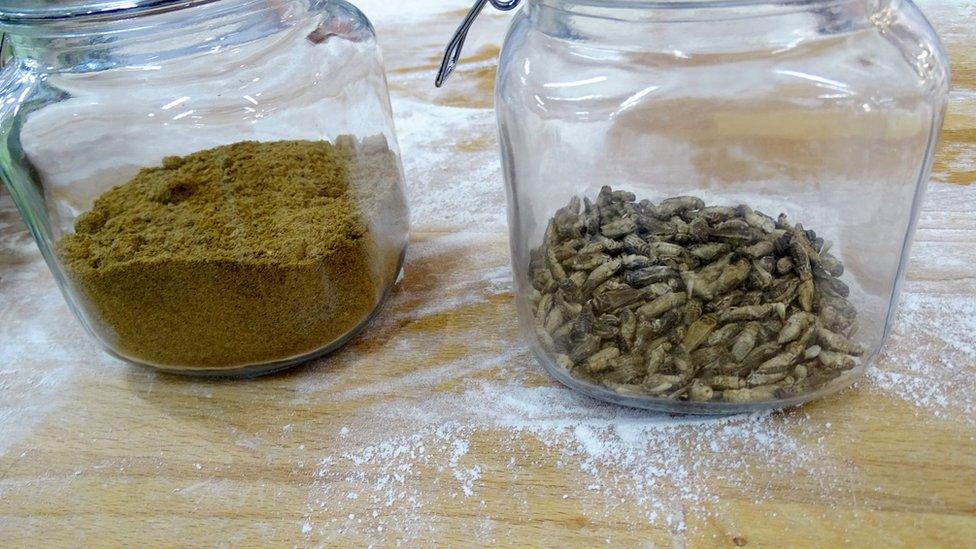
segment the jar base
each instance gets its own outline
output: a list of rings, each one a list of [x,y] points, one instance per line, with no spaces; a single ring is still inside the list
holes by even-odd
[[[531,346],[533,353],[548,374],[557,381],[570,389],[589,397],[603,402],[656,412],[678,415],[703,416],[726,416],[792,408],[837,392],[849,387],[863,374],[866,365],[862,364],[815,391],[788,398],[747,403],[709,402],[697,402],[641,396],[629,396],[577,379],[553,361],[543,349],[533,342]]]

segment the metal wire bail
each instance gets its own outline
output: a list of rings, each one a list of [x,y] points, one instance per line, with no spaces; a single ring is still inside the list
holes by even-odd
[[[508,11],[517,7],[521,0],[477,0],[454,34],[446,49],[435,80],[435,87],[441,87],[453,72],[460,57],[463,45],[467,35],[475,20],[489,1],[493,7],[501,11]]]

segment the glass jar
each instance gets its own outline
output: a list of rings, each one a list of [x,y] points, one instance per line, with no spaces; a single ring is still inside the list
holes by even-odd
[[[343,0],[172,0],[39,2],[0,0],[0,19],[12,56],[2,72],[0,123],[2,176],[72,310],[88,330],[116,357],[168,371],[204,375],[255,375],[280,369],[334,350],[361,329],[375,313],[399,275],[407,239],[408,219],[387,85],[373,29],[363,13]]]
[[[521,328],[543,366],[560,382],[596,398],[644,408],[693,413],[727,413],[795,405],[850,386],[878,353],[889,330],[947,99],[948,65],[938,38],[917,8],[907,0],[688,1],[526,0],[513,22],[500,56],[495,99],[508,200],[514,275]]]

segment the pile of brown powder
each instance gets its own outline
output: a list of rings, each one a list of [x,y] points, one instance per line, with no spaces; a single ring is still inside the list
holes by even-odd
[[[99,196],[91,210],[78,218],[75,233],[62,237],[57,246],[67,277],[94,331],[120,354],[135,361],[176,369],[219,369],[286,360],[321,349],[364,322],[396,275],[404,235],[373,234],[374,223],[364,212],[361,197],[370,193],[354,180],[369,179],[370,162],[364,162],[346,142],[341,148],[324,141],[240,142],[165,160],[161,167],[143,169],[132,180]],[[374,152],[387,175],[396,173],[395,155],[385,148]],[[401,200],[384,208],[407,215]],[[401,196],[395,178],[387,195]],[[393,224],[388,229],[400,232],[406,228]]]

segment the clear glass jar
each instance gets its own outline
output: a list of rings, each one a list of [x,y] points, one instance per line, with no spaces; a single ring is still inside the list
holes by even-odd
[[[12,56],[1,74],[0,167],[5,181],[74,313],[109,352],[125,360],[175,372],[205,375],[255,375],[280,369],[333,350],[359,331],[373,316],[399,276],[407,239],[408,219],[390,104],[380,53],[369,20],[352,5],[341,0],[180,0],[35,2],[0,0],[0,19]]]
[[[851,385],[879,352],[889,328],[947,99],[948,65],[938,37],[912,2],[899,0],[689,1],[526,0],[514,20],[501,53],[495,99],[508,200],[514,275],[521,328],[543,366],[560,382],[596,398],[638,407],[690,413],[727,413],[795,405]]]

